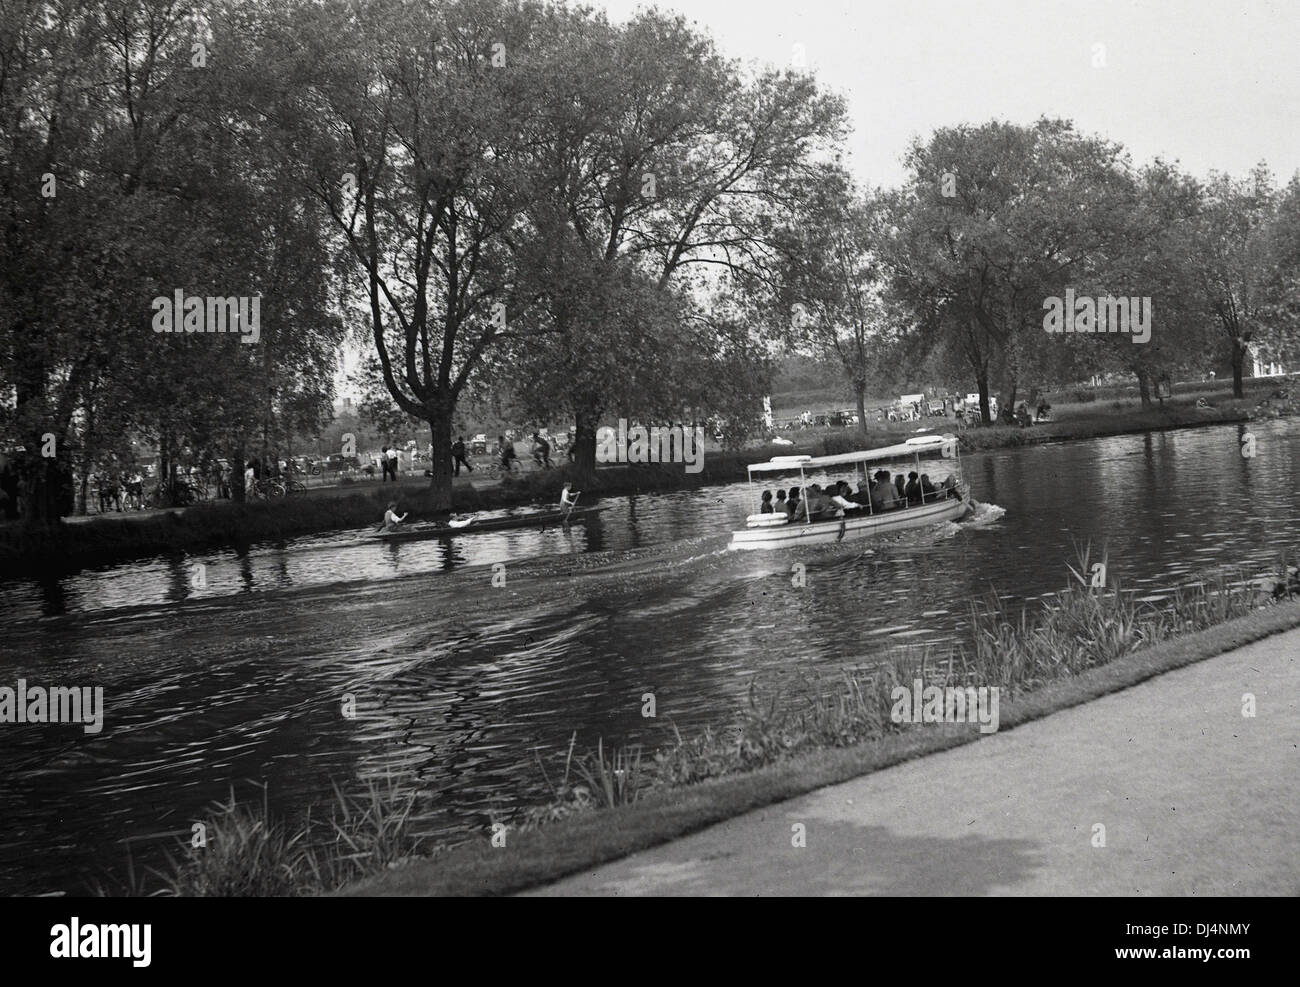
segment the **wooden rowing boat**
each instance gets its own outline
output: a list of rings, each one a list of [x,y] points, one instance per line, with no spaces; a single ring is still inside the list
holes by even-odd
[[[557,526],[577,520],[585,520],[607,509],[604,505],[564,511],[558,508],[505,517],[481,519],[476,515],[452,519],[448,522],[412,523],[393,530],[383,530],[372,532],[368,537],[375,540],[392,541],[402,541],[446,537],[521,528]]]

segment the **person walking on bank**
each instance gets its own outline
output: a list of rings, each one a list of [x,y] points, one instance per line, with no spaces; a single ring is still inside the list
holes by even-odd
[[[397,482],[398,478],[399,464],[399,450],[395,447],[389,447],[387,454],[387,458],[393,481]]]
[[[458,436],[457,440],[452,446],[451,450],[453,458],[454,472],[454,476],[460,476],[460,469],[462,465],[471,473],[474,468],[469,462],[466,457],[466,446],[462,436]]]

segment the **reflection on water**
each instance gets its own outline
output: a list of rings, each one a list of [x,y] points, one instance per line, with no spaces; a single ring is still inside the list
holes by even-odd
[[[79,891],[85,877],[123,867],[130,838],[137,867],[160,841],[143,837],[185,828],[231,788],[251,799],[265,780],[273,807],[290,812],[327,797],[332,779],[347,785],[392,776],[419,787],[424,829],[445,837],[482,824],[513,804],[546,797],[536,758],[564,748],[575,730],[581,742],[667,741],[674,723],[685,731],[729,718],[756,670],[853,664],[896,644],[952,645],[962,639],[968,601],[993,589],[1010,600],[1033,599],[1063,586],[1075,541],[1108,542],[1112,568],[1144,597],[1157,601],[1201,568],[1224,563],[1270,564],[1282,548],[1296,549],[1300,506],[1291,475],[1300,446],[1283,423],[1256,426],[1258,456],[1241,458],[1237,426],[998,451],[966,461],[976,498],[1005,507],[1005,518],[983,526],[944,526],[888,540],[776,552],[727,553],[727,532],[744,509],[744,484],[612,501],[610,510],[571,531],[508,531],[425,542],[356,544],[357,532],[110,567],[55,580],[4,582],[5,649],[0,660],[0,681],[104,686],[106,727],[94,738],[73,726],[7,725],[0,777],[0,892]],[[639,715],[644,692],[656,693],[657,720]],[[495,562],[507,562],[505,587],[491,586]],[[793,563],[806,565],[806,587],[791,584]],[[205,565],[206,587],[191,585],[194,563]],[[345,694],[356,699],[355,719],[341,714]]]

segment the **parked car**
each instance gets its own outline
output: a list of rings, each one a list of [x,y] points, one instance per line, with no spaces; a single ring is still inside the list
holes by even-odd
[[[327,456],[324,465],[324,469],[328,472],[341,472],[358,469],[360,465],[358,457],[354,456],[345,456],[341,454],[331,454]]]
[[[471,455],[486,455],[488,451],[488,441],[485,433],[479,433],[474,435],[470,443],[470,451]]]

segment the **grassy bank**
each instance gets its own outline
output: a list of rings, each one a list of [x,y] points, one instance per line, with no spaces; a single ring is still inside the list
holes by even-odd
[[[0,562],[13,571],[65,571],[84,566],[168,553],[201,551],[376,524],[394,496],[414,520],[433,516],[427,487],[409,481],[398,486],[366,483],[279,500],[239,504],[223,502],[137,516],[101,518],[33,530],[19,524],[0,525]],[[1198,407],[1195,394],[1144,409],[1136,399],[1054,405],[1055,421],[1023,429],[1001,425],[958,432],[963,453],[1048,442],[1245,421],[1295,413],[1296,402],[1266,398],[1277,382],[1258,382],[1242,400],[1216,397],[1212,406]],[[594,482],[583,484],[587,504],[599,497],[663,491],[744,480],[748,464],[775,456],[797,453],[823,455],[900,442],[923,427],[942,432],[954,429],[954,421],[936,417],[912,423],[887,423],[869,426],[865,441],[856,429],[820,429],[785,433],[794,446],[770,444],[734,452],[708,452],[699,473],[686,473],[679,463],[599,467]],[[521,473],[497,487],[458,486],[455,491],[456,510],[466,512],[526,504],[555,502],[567,474],[566,469]]]
[[[157,881],[169,893],[202,894],[224,889],[279,887],[278,894],[338,890],[343,871],[329,862],[350,855],[360,863],[347,873],[370,872],[340,889],[349,894],[498,894],[526,888],[667,841],[743,812],[916,757],[979,739],[977,725],[907,724],[894,719],[895,690],[920,678],[927,687],[998,688],[1002,695],[998,726],[1004,730],[1300,624],[1300,604],[1287,599],[1296,588],[1295,572],[1281,563],[1274,576],[1248,580],[1243,573],[1220,571],[1186,587],[1163,606],[1140,604],[1112,578],[1106,586],[1091,586],[1092,561],[1085,552],[1065,589],[1046,602],[1013,613],[995,608],[996,598],[972,608],[972,632],[965,649],[938,662],[924,653],[897,652],[833,675],[796,671],[753,680],[745,706],[730,720],[685,739],[673,729],[673,741],[656,750],[604,745],[578,753],[576,737],[560,764],[538,766],[551,786],[552,800],[496,821],[492,831],[424,857],[408,830],[412,794],[372,797],[362,834],[384,833],[383,840],[341,836],[349,830],[300,824],[292,830],[233,802],[222,807],[226,852],[187,849]],[[280,876],[261,879],[251,872],[267,862]]]

